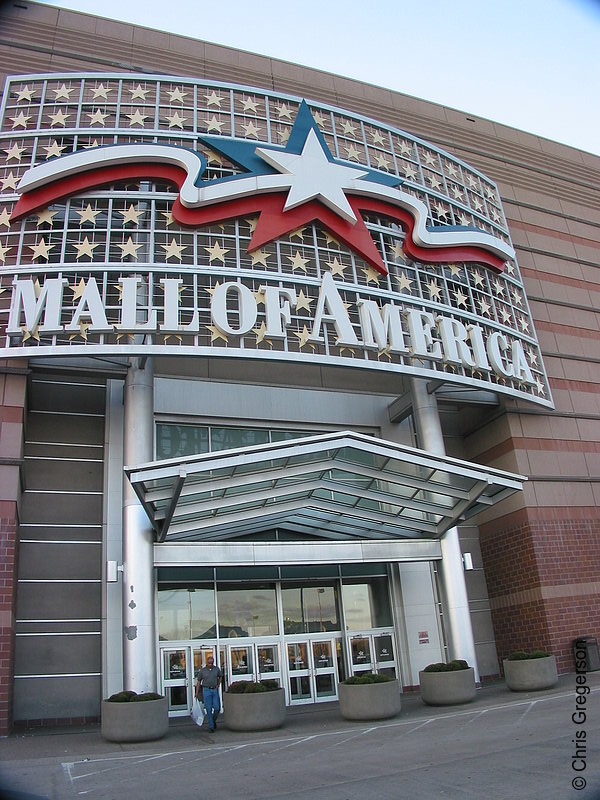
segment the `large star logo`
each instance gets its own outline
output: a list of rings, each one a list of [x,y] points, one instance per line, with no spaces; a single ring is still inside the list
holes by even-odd
[[[212,136],[201,137],[201,141],[213,150],[223,155],[242,170],[241,174],[210,181],[197,182],[200,205],[187,206],[185,201],[177,201],[173,210],[174,217],[182,223],[196,226],[258,211],[260,215],[248,248],[250,252],[315,220],[383,274],[387,272],[382,258],[375,245],[353,196],[359,182],[370,182],[374,186],[396,188],[402,183],[401,179],[361,166],[349,165],[334,158],[306,103],[302,101],[286,146],[264,145],[258,146],[255,142]]]

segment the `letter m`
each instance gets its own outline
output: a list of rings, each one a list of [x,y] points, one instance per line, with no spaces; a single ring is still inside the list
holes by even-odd
[[[13,283],[13,292],[7,329],[7,334],[17,334],[22,332],[22,312],[25,316],[24,324],[28,330],[32,331],[39,325],[39,333],[59,333],[62,329],[60,322],[63,287],[69,282],[63,278],[54,278],[46,280],[41,288],[31,278],[25,279],[14,278]],[[39,324],[43,317],[43,324]]]

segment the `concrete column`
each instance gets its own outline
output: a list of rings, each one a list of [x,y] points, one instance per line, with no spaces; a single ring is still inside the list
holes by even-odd
[[[442,558],[439,569],[441,599],[450,659],[464,659],[475,668],[475,677],[479,679],[478,669],[460,545],[457,528],[451,528],[441,539]],[[433,393],[428,393],[425,380],[411,377],[410,381],[413,405],[414,418],[420,447],[428,452],[445,455],[445,449],[436,398]]]
[[[138,692],[157,691],[154,610],[153,529],[127,478],[124,476],[123,503],[123,676],[124,688]],[[126,466],[149,462],[153,455],[153,358],[142,359],[131,358],[124,389],[124,462]]]

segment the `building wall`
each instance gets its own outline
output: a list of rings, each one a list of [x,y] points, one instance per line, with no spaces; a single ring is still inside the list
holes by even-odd
[[[29,377],[28,408],[25,439],[24,488],[20,513],[18,588],[17,594],[14,699],[14,720],[48,724],[58,720],[98,718],[101,692],[101,567],[105,380],[34,372]]]
[[[600,488],[600,382],[598,348],[600,337],[600,158],[472,115],[319,71],[182,37],[29,3],[26,8],[5,5],[0,13],[0,23],[11,43],[0,45],[0,62],[7,73],[105,69],[158,72],[228,80],[284,91],[345,107],[403,128],[435,143],[475,165],[498,183],[549,376],[556,410],[529,408],[523,403],[503,402],[453,441],[452,454],[527,475],[529,480],[524,492],[480,519],[482,562],[490,592],[496,640],[500,657],[516,647],[546,646],[558,655],[560,670],[571,669],[570,640],[580,634],[600,635],[600,606],[593,568],[598,556]]]

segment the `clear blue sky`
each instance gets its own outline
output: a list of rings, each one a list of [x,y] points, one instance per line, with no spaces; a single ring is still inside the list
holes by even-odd
[[[50,5],[68,8],[219,43],[344,75],[462,110],[600,155],[600,0],[405,0],[287,0],[225,0],[221,3],[197,0],[41,0]]]

